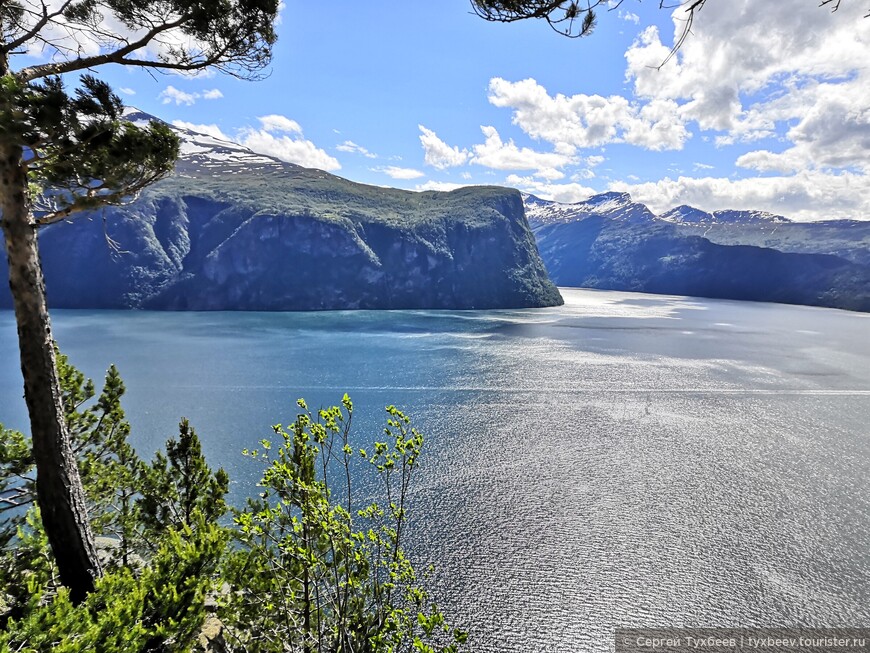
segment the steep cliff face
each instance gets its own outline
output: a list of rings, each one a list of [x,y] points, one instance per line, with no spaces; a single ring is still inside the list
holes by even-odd
[[[631,203],[630,198],[607,195],[574,205],[551,205],[536,198],[526,198],[527,211],[548,271],[558,285],[731,299],[791,303],[870,311],[870,267],[864,263],[868,250],[865,240],[867,229],[848,223],[838,224],[798,225],[778,216],[756,212],[719,211],[709,215],[689,207],[679,207],[666,214],[668,219],[653,218],[643,205]],[[774,238],[786,251],[754,245]],[[599,204],[609,206],[606,213],[589,210]],[[827,228],[827,237],[811,241],[809,234],[823,235]],[[715,228],[718,237],[709,236]],[[610,206],[618,200],[621,206]]]
[[[417,193],[360,185],[322,172],[279,163],[211,166],[185,159],[174,176],[155,185],[130,206],[108,209],[45,229],[40,238],[50,305],[57,307],[172,309],[176,310],[306,310],[372,308],[485,308],[550,306],[563,302],[540,260],[519,192],[498,188],[474,187],[446,193]],[[9,306],[8,292],[0,294],[0,304]]]

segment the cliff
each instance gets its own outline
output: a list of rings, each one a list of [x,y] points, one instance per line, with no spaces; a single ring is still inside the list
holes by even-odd
[[[492,187],[471,187],[449,192],[413,192],[362,185],[319,171],[281,162],[205,136],[196,142],[188,133],[175,174],[148,189],[133,204],[98,211],[45,229],[39,236],[50,306],[78,308],[137,308],[177,310],[283,310],[445,308],[451,309],[537,307],[562,304],[562,299],[543,266],[518,191]],[[0,295],[0,306],[11,306],[5,283]],[[6,274],[3,256],[0,274]]]
[[[601,215],[579,205],[574,215],[564,206],[555,207],[550,216],[530,217],[542,257],[554,281],[560,285],[604,289],[821,306],[870,312],[870,267],[845,257],[818,251],[786,252],[771,248],[737,243],[721,244],[692,233],[682,225],[648,216]],[[729,233],[738,234],[741,225],[730,225]],[[745,233],[753,234],[758,230],[750,223]],[[542,200],[537,200],[537,212],[542,213]]]

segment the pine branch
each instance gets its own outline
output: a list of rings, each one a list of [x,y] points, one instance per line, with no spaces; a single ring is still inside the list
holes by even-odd
[[[113,52],[87,57],[80,57],[69,61],[34,65],[22,69],[15,74],[16,78],[22,82],[26,82],[41,78],[63,74],[91,68],[109,63],[125,63],[124,58],[139,49],[147,46],[160,34],[183,25],[192,18],[188,15],[182,15],[174,21],[157,25],[136,41],[118,49]],[[159,62],[143,60],[135,65],[156,67]]]

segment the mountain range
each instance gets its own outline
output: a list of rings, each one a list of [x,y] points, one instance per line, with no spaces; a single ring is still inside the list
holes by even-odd
[[[103,209],[42,230],[40,242],[50,306],[78,308],[142,308],[162,310],[307,310],[377,308],[501,308],[553,306],[563,302],[555,285],[814,305],[870,311],[870,222],[835,220],[803,224],[762,211],[723,210],[708,212],[684,204],[658,215],[625,193],[605,192],[573,205],[553,202],[507,188],[475,186],[447,192],[415,192],[358,184],[319,170],[300,167],[206,134],[175,127],[182,149],[174,174],[147,189],[129,205]],[[131,108],[126,118],[143,125],[155,117]],[[0,287],[0,308],[12,305],[6,286]],[[5,275],[5,257],[0,257],[0,274]]]
[[[870,222],[841,220],[800,223],[766,212],[728,210],[709,212],[683,205],[658,215],[625,193],[604,193],[574,204],[560,204],[525,194],[526,213],[548,271],[557,285],[732,299],[791,303],[870,311]]]
[[[494,187],[472,187],[449,192],[413,192],[358,184],[315,169],[307,169],[201,133],[177,128],[182,150],[173,175],[149,187],[130,205],[102,209],[47,228],[39,233],[49,306],[83,308],[136,308],[182,310],[276,310],[539,307],[562,304],[562,297],[547,275],[526,220],[519,191]],[[126,119],[145,124],[154,117],[131,109]],[[0,293],[0,306],[12,304],[5,287]],[[0,273],[6,275],[4,256]]]

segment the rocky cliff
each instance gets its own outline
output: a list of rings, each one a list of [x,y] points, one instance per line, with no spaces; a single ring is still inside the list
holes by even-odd
[[[319,171],[277,161],[229,143],[187,132],[175,175],[154,185],[129,206],[106,209],[46,228],[39,236],[50,306],[58,307],[193,310],[308,310],[374,308],[489,308],[550,306],[563,302],[540,260],[518,191],[491,187],[466,188],[450,192],[413,192],[362,185]],[[4,285],[0,305],[11,305]],[[5,275],[5,259],[0,265],[0,274]]]
[[[780,216],[754,211],[721,211],[706,213],[684,205],[658,217],[623,193],[606,193],[576,204],[558,204],[526,196],[527,212],[543,259],[553,280],[559,285],[822,306],[870,312],[870,224],[847,221],[808,224],[794,223]]]

